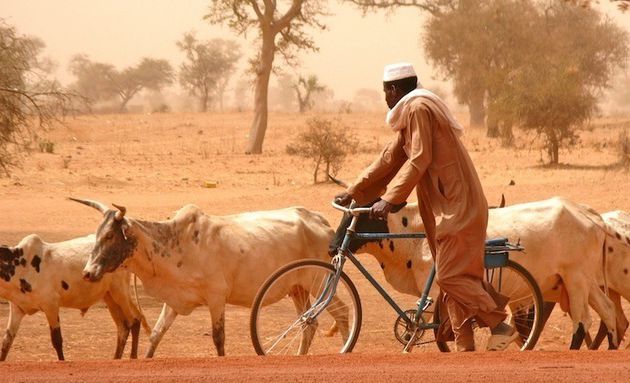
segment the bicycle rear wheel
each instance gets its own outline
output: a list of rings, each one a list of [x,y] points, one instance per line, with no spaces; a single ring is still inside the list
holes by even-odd
[[[327,286],[335,271],[331,264],[316,260],[303,260],[286,265],[272,274],[260,288],[254,300],[250,320],[250,333],[255,350],[260,355],[292,355],[344,353],[352,350],[358,338],[362,319],[361,304],[356,288],[346,274],[342,272],[331,301],[318,316],[314,317],[309,314]]]
[[[539,287],[535,280],[527,270],[519,264],[509,259],[504,266],[485,269],[486,281],[491,284],[497,292],[508,297],[509,301],[506,307],[508,315],[506,322],[515,328],[519,332],[520,338],[508,347],[508,350],[529,350],[533,349],[540,335],[543,325],[543,298]],[[490,330],[486,328],[474,328],[476,350],[485,351],[488,340],[491,335]],[[438,342],[437,347],[445,353],[455,349],[454,342]]]

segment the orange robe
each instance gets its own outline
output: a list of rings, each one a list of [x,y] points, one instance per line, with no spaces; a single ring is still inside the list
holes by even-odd
[[[443,105],[428,97],[416,97],[405,101],[397,111],[397,116],[391,123],[397,135],[347,191],[360,204],[368,203],[380,197],[387,202],[398,204],[405,201],[413,189],[417,187],[420,214],[424,224],[429,244],[435,259],[437,270],[436,280],[444,296],[443,303],[449,316],[453,331],[457,336],[468,319],[475,318],[481,326],[495,326],[506,318],[504,297],[498,296],[491,287],[483,282],[483,268],[484,250],[488,217],[488,206],[477,174],[470,158],[449,120]]]

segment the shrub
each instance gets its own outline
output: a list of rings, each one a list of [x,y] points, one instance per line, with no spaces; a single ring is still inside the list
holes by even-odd
[[[315,117],[307,121],[308,130],[299,134],[294,141],[285,148],[288,155],[295,155],[312,160],[314,164],[313,179],[314,184],[318,182],[318,174],[322,165],[325,166],[325,173],[334,175],[340,170],[347,155],[356,152],[357,141],[348,134],[348,128],[342,125],[338,119],[331,120]]]

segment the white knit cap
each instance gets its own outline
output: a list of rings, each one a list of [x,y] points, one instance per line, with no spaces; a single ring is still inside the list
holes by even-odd
[[[399,63],[387,65],[384,68],[383,78],[383,82],[388,82],[402,79],[416,76],[413,66],[409,63],[403,63]]]

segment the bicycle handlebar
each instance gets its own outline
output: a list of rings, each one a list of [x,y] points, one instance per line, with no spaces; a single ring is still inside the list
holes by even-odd
[[[368,207],[350,208],[337,204],[335,200],[331,201],[332,207],[336,209],[352,215],[355,216],[362,214],[368,213],[372,210],[370,209],[372,208]]]

